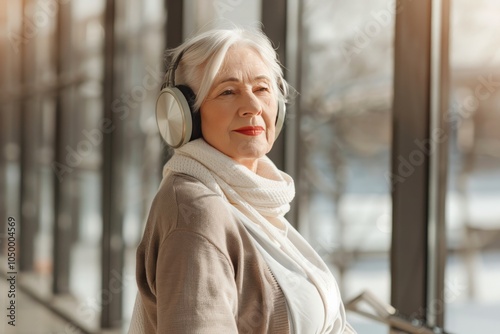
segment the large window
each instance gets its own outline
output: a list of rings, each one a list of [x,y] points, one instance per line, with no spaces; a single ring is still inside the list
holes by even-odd
[[[299,88],[301,121],[299,146],[303,153],[297,192],[301,212],[300,229],[330,265],[339,283],[344,300],[354,297],[363,290],[370,290],[383,301],[389,302],[390,296],[389,252],[391,233],[390,160],[392,100],[393,92],[393,55],[395,8],[387,1],[316,1],[304,1],[302,35],[302,81]],[[352,322],[360,333],[387,333],[387,327],[354,316]]]
[[[451,21],[451,85],[450,126],[453,137],[449,149],[449,187],[447,195],[448,213],[447,222],[449,253],[446,270],[446,318],[449,331],[457,334],[476,333],[492,333],[498,330],[500,323],[497,316],[500,309],[500,290],[495,288],[500,280],[500,187],[500,137],[498,129],[500,122],[500,24],[496,17],[500,10],[500,2],[492,0],[471,1],[457,0],[452,2]]]

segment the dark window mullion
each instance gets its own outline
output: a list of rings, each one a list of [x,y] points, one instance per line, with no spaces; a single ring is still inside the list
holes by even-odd
[[[425,319],[427,302],[427,233],[429,170],[429,156],[423,153],[417,144],[426,141],[429,136],[430,90],[430,74],[431,0],[408,2],[398,2],[399,6],[396,18],[393,123],[392,176],[393,219],[391,261],[391,304],[405,315]]]
[[[422,0],[417,2],[398,2],[396,19],[392,167],[391,181],[393,202],[393,227],[391,257],[391,302],[402,314],[424,320],[430,325],[443,326],[444,307],[443,303],[444,285],[444,258],[446,250],[444,221],[446,178],[446,153],[447,131],[442,121],[447,108],[448,70],[448,31],[449,1]]]

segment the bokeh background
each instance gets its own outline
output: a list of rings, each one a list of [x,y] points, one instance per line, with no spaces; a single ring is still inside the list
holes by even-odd
[[[0,309],[7,307],[7,217],[16,218],[17,327],[9,327],[2,312],[0,333],[125,333],[131,316],[135,294],[135,252],[151,202],[161,178],[161,167],[172,153],[160,140],[154,116],[155,100],[165,72],[164,51],[204,28],[234,24],[262,28],[276,44],[288,80],[299,92],[289,106],[285,132],[271,154],[277,165],[294,176],[298,192],[289,218],[328,263],[337,278],[345,302],[367,290],[387,304],[391,301],[391,252],[392,221],[391,172],[394,86],[395,0],[296,0],[292,1],[194,0],[0,0],[0,274]],[[446,246],[444,303],[445,330],[458,334],[496,333],[500,327],[500,105],[500,4],[498,0],[451,0],[449,10],[449,95],[448,112],[456,121],[450,122],[446,174]],[[388,326],[348,310],[350,321],[360,334],[389,333]]]

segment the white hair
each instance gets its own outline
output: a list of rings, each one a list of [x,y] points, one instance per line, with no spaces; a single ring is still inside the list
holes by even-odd
[[[181,84],[189,86],[196,93],[196,99],[194,105],[195,110],[198,110],[208,94],[215,78],[219,72],[229,48],[234,45],[242,45],[247,46],[255,50],[261,57],[264,63],[268,68],[273,78],[273,91],[277,93],[279,99],[287,100],[289,88],[287,83],[283,77],[283,72],[275,50],[267,36],[262,32],[258,30],[252,30],[240,28],[234,28],[230,29],[215,29],[204,32],[189,39],[179,46],[171,50],[167,51],[167,57],[170,61],[169,67],[170,71],[167,71],[166,80],[168,80],[169,73],[180,54],[181,58],[175,71],[175,85]]]

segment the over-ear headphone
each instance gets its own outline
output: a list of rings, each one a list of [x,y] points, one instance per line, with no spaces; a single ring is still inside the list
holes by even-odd
[[[200,112],[194,108],[194,104],[196,96],[191,88],[185,85],[175,85],[175,72],[186,49],[180,52],[167,72],[166,76],[167,80],[163,84],[156,103],[156,119],[160,134],[167,144],[173,148],[178,148],[193,140],[202,137]],[[283,126],[284,122],[286,109],[285,104],[282,98],[278,98],[278,107],[277,116],[275,124],[275,138],[277,138]],[[277,84],[282,91],[283,84],[281,81]]]

